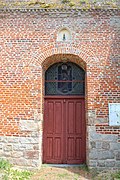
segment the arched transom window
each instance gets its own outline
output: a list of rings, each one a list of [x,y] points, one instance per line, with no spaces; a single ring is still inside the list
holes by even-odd
[[[85,93],[85,71],[80,67],[74,63],[70,62],[65,63],[61,62],[62,63],[57,63],[49,67],[45,74],[45,95],[84,95]]]

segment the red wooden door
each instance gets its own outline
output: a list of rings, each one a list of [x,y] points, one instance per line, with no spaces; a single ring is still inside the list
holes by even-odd
[[[80,98],[71,97],[67,98],[63,97],[55,97],[57,98],[51,97],[53,98],[45,98],[45,107],[44,122],[43,153],[43,162],[46,163],[55,163],[60,164],[58,163],[69,164],[74,164],[85,163],[85,143],[86,145],[85,136],[85,115],[84,98]]]

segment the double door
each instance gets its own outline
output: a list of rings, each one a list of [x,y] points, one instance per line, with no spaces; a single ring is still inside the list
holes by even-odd
[[[84,98],[76,97],[46,97],[45,100],[44,122],[43,137],[43,163],[65,164],[76,164],[85,163],[85,156],[86,152],[85,151],[86,147],[85,124],[85,107]]]

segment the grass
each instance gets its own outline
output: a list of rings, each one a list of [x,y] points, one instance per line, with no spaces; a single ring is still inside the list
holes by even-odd
[[[0,178],[3,178],[0,180],[29,180],[31,176],[33,173],[29,171],[23,170],[13,169],[13,167],[9,162],[9,161],[2,159],[0,159],[0,172],[2,175]]]
[[[68,176],[68,173],[63,173],[56,175],[61,178],[64,178]]]
[[[80,179],[85,178],[89,180],[120,180],[120,170],[116,171],[108,170],[110,171],[101,171],[101,172],[96,169],[89,170],[89,169],[86,165],[77,167],[67,167],[63,168],[51,167],[47,165],[42,166],[41,169],[34,174],[32,172],[24,170],[20,170],[13,168],[13,167],[9,162],[9,161],[2,159],[0,159],[0,172],[2,175],[1,177],[0,175],[0,180],[50,180],[56,179],[54,180],[76,180]]]
[[[12,166],[9,162],[9,161],[1,159],[0,160],[0,170],[9,170]]]
[[[78,180],[82,179],[91,180],[120,180],[120,171],[111,171],[113,170],[105,171],[99,171],[96,169],[89,170],[87,166],[71,167],[52,167],[47,165],[43,165],[40,170],[35,173],[32,177],[31,180],[63,180]]]
[[[106,171],[98,172],[97,176],[96,176],[92,179],[97,180],[120,180],[120,170],[118,171],[114,171],[108,170],[110,171]]]
[[[43,165],[40,170],[36,172],[31,179],[32,180],[55,180],[53,179],[58,180],[77,180],[82,178],[83,177],[89,177],[89,175],[88,168],[85,166],[69,167],[70,166],[66,167],[56,167],[45,165]]]

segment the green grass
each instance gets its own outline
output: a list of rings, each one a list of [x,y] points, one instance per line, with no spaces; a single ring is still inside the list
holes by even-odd
[[[0,159],[0,170],[9,170],[12,166],[9,162],[9,161],[2,159]]]
[[[3,175],[0,178],[0,180],[30,180],[30,179],[33,174],[32,172],[25,170],[21,170],[15,169],[14,170],[13,165],[10,164],[9,161],[2,159],[0,159],[0,173]],[[120,180],[120,170],[116,171],[108,170],[110,171],[103,171],[101,172],[96,169],[89,170],[87,166],[83,165],[85,166],[80,166],[79,169],[91,174],[92,179],[95,180]],[[60,180],[64,179],[68,179],[69,180],[71,178],[71,174],[69,174],[69,170],[68,172],[57,172],[59,173],[51,172],[47,172],[38,180],[44,180],[44,179],[47,175],[48,179],[49,177],[54,175],[57,177],[55,178]],[[74,175],[73,180],[78,180],[79,178],[79,174],[74,173]],[[46,167],[47,169],[47,164]]]
[[[3,178],[3,180],[29,180],[32,174],[31,172],[27,171],[22,171],[10,169],[10,170],[6,172]]]
[[[93,174],[93,172],[91,172],[93,179],[94,180],[120,180],[120,170],[116,171],[118,170],[114,171],[110,170],[108,171],[102,171],[100,172],[96,170]]]
[[[9,162],[9,161],[2,159],[0,159],[0,173],[1,171],[3,175],[1,180],[29,180],[31,176],[33,173],[29,171],[23,170],[21,170],[13,169],[13,167]]]
[[[119,179],[120,179],[120,171],[119,171],[113,174],[113,176],[114,178]]]

